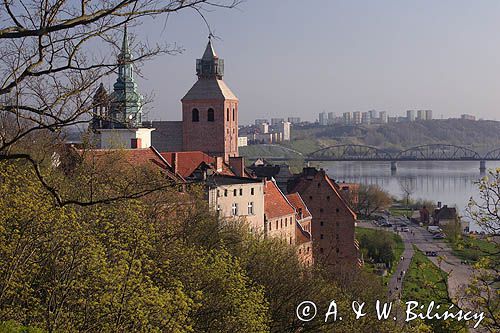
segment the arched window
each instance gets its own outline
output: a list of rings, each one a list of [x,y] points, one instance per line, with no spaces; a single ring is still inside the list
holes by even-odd
[[[233,107],[232,111],[233,121],[236,121],[235,116],[235,110]]]
[[[227,117],[226,117],[228,122],[229,120],[230,122],[230,113],[229,108],[227,108],[227,112],[225,113],[227,113]]]
[[[207,114],[207,121],[210,122],[214,122],[214,110],[211,108],[209,108]]]
[[[195,108],[192,111],[192,122],[199,122],[199,110]]]

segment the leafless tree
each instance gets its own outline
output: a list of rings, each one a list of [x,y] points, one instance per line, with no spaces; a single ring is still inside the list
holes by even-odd
[[[414,179],[410,178],[403,178],[399,180],[399,182],[400,188],[403,193],[404,196],[406,201],[406,209],[408,212],[409,208],[409,203],[411,195],[415,192],[415,183]]]
[[[63,129],[88,122],[92,114],[92,98],[98,83],[102,78],[114,72],[118,65],[116,55],[124,25],[135,26],[148,17],[168,16],[173,13],[191,9],[206,22],[204,13],[212,8],[231,8],[237,6],[240,0],[16,0],[4,0],[0,5],[0,160],[25,160],[32,164],[43,182],[42,175],[38,169],[39,161],[28,151],[22,148],[37,140],[39,132],[51,132],[54,140],[60,137]],[[141,42],[136,44],[133,61],[141,63],[161,54],[172,54],[181,51],[179,47],[159,44],[153,45]],[[96,52],[96,50],[110,50],[110,52]]]

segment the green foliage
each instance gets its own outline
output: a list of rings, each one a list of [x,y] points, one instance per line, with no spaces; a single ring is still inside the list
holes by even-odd
[[[403,286],[403,293],[402,298],[404,301],[415,300],[422,304],[429,304],[432,300],[441,305],[440,309],[436,311],[441,313],[447,310],[452,303],[448,295],[447,282],[447,274],[440,269],[429,260],[422,252],[415,248],[415,253],[413,257],[409,268],[405,276]],[[424,322],[432,327],[433,332],[451,333],[452,332],[465,332],[467,331],[463,323],[451,320],[446,321],[434,319],[432,320],[425,320]]]
[[[9,321],[5,322],[0,322],[0,333],[44,333],[44,331],[40,329],[36,328],[23,326],[18,324],[13,321]]]
[[[359,239],[361,248],[366,250],[366,255],[375,263],[384,263],[389,268],[396,259],[395,252],[396,243],[395,242],[392,234],[388,232],[377,230],[373,230],[373,232],[366,232],[362,233]]]

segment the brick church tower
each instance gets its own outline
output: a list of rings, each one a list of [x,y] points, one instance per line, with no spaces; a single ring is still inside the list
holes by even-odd
[[[190,151],[198,150],[214,156],[221,156],[227,161],[232,157],[238,156],[238,99],[232,92],[222,79],[224,72],[224,60],[216,56],[210,38],[204,53],[201,59],[197,59],[196,65],[197,81],[182,99],[183,151]]]

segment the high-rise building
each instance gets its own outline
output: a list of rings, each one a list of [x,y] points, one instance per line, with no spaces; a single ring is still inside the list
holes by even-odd
[[[408,110],[406,111],[407,115],[407,121],[411,122],[415,121],[415,110]]]
[[[425,110],[425,120],[431,120],[433,119],[433,115],[432,110]]]
[[[426,118],[425,111],[423,110],[418,110],[417,113],[417,119],[420,120],[426,120]]]
[[[350,112],[344,112],[343,115],[343,123],[347,125],[351,124],[352,122],[352,113]]]
[[[255,126],[258,126],[263,123],[268,123],[268,120],[266,119],[256,119],[255,122]]]
[[[356,124],[360,124],[362,120],[361,116],[361,112],[360,111],[356,111],[354,112],[353,113],[353,123]]]
[[[271,118],[271,126],[276,126],[285,121],[284,118]]]
[[[319,114],[319,125],[326,126],[327,124],[327,116],[326,112],[322,112],[320,113]]]
[[[462,120],[468,120],[475,121],[476,119],[477,118],[473,115],[467,114],[462,114],[461,117]]]
[[[227,161],[232,157],[238,157],[238,99],[223,81],[224,69],[224,60],[218,57],[214,50],[210,39],[202,57],[196,61],[197,81],[182,99],[183,151],[202,151],[213,156],[222,156]]]
[[[370,118],[373,120],[377,118],[378,118],[378,114],[377,110],[369,110],[368,113],[370,114]]]
[[[379,114],[380,123],[384,124],[388,122],[388,118],[387,113],[386,111],[380,111]]]
[[[288,117],[288,122],[290,122],[292,124],[299,124],[301,122],[301,118],[299,117]]]
[[[371,123],[371,119],[370,114],[369,112],[362,112],[361,117],[361,123],[364,124],[369,124]]]
[[[269,133],[269,124],[265,122],[263,124],[262,122],[259,126],[260,133],[263,134]]]
[[[278,127],[278,131],[282,133],[282,140],[285,141],[290,141],[291,131],[290,132],[291,123],[289,122],[282,122],[276,127]]]

